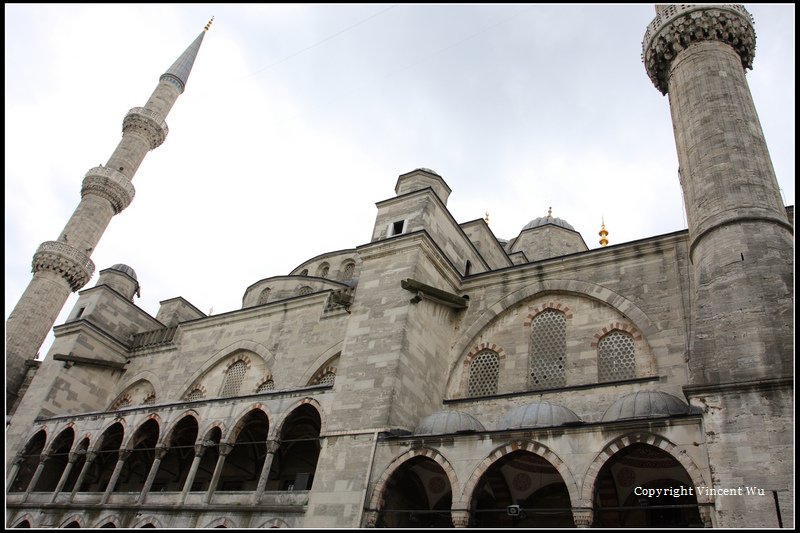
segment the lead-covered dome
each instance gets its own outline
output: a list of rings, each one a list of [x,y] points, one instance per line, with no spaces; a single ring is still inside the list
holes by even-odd
[[[549,216],[539,217],[534,219],[524,226],[522,230],[523,231],[545,225],[549,224],[553,224],[570,230],[575,231],[574,227],[563,219],[556,217]]]
[[[449,434],[461,432],[477,432],[485,430],[484,426],[476,419],[469,414],[456,411],[441,411],[432,414],[422,419],[414,431],[414,435],[422,435]]]
[[[116,264],[110,267],[111,270],[115,270],[126,274],[133,279],[138,281],[137,276],[133,268],[127,265],[119,263],[121,264]]]
[[[618,420],[661,417],[666,416],[687,414],[691,412],[690,406],[678,398],[668,393],[657,391],[640,391],[625,395],[614,402],[605,412],[602,417],[602,422],[608,422]]]
[[[508,412],[501,423],[498,429],[514,429],[558,426],[569,423],[577,423],[581,422],[580,418],[571,410],[562,406],[543,401],[540,401],[517,407]]]

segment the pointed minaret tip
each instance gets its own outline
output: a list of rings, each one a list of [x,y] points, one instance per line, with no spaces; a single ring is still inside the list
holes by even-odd
[[[608,232],[605,228],[604,220],[604,216],[601,216],[601,229],[598,235],[602,238],[599,241],[601,247],[605,247],[608,243],[609,242],[606,237],[608,236]]]
[[[203,30],[207,32],[210,28],[213,22],[215,17],[213,15],[211,18],[205,26]]]
[[[183,92],[205,34],[208,30],[214,17],[206,24],[205,28],[183,53],[161,77],[161,80],[169,81],[175,85],[181,93]]]

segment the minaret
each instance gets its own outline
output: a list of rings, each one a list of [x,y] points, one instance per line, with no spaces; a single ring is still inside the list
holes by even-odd
[[[691,383],[728,383],[793,375],[793,229],[788,220],[765,140],[745,76],[745,69],[751,68],[755,50],[755,34],[750,14],[740,5],[679,5],[657,5],[655,19],[648,28],[643,41],[643,59],[649,76],[659,91],[668,94],[688,223],[692,281],[689,365]]]
[[[715,527],[781,527],[781,516],[790,516],[794,492],[793,415],[793,228],[789,222],[762,131],[745,76],[745,69],[751,68],[755,50],[755,34],[750,14],[740,5],[681,5],[656,6],[656,18],[649,26],[643,42],[643,58],[648,73],[656,88],[668,95],[679,162],[679,173],[688,221],[689,294],[688,341],[688,385],[682,389],[691,404],[701,409],[710,473],[714,486],[731,487],[746,484],[760,487],[765,497],[734,496],[717,497],[712,506],[702,508],[704,519]]]
[[[48,241],[41,244],[34,255],[32,263],[33,278],[6,321],[6,413],[10,414],[26,371],[26,361],[33,360],[64,305],[70,293],[78,290],[90,280],[95,269],[90,257],[113,216],[119,213],[131,203],[135,193],[131,181],[147,153],[162,144],[169,132],[165,119],[178,97],[183,92],[200,46],[210,22],[185,51],[160,78],[157,86],[144,106],[131,109],[124,118],[122,127],[123,137],[105,165],[90,169],[85,175],[81,190],[81,201],[56,241]]]

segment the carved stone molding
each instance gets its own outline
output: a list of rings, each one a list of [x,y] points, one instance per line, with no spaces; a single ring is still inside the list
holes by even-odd
[[[123,134],[130,133],[135,133],[145,138],[150,143],[150,149],[155,149],[163,143],[167,136],[169,130],[165,121],[159,114],[146,108],[138,107],[131,109],[126,115],[123,122]]]
[[[646,31],[642,45],[643,49],[642,57],[649,77],[659,91],[665,95],[668,91],[668,74],[670,65],[680,51],[697,42],[706,41],[718,41],[729,44],[740,56],[743,68],[751,69],[755,51],[756,38],[751,16],[743,6],[731,4],[709,5],[693,5],[681,4],[667,6],[659,12]]]
[[[593,510],[586,508],[573,508],[572,513],[574,522],[576,527],[581,528],[587,528],[591,526],[593,519]]]
[[[62,276],[70,285],[71,290],[75,292],[88,283],[92,276],[95,268],[94,264],[85,254],[63,242],[55,241],[46,241],[40,245],[33,257],[32,268],[33,273],[44,270],[52,271]]]
[[[93,194],[109,200],[116,215],[127,207],[131,202],[135,194],[135,190],[129,179],[121,173],[106,167],[94,167],[87,172],[83,181],[81,192],[82,197],[88,194]]]

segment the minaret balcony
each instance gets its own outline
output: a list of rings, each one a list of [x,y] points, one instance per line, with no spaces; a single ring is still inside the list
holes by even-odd
[[[126,115],[123,122],[123,134],[131,132],[137,133],[145,138],[150,143],[150,149],[154,149],[161,145],[167,137],[169,130],[164,118],[158,113],[149,109],[141,107],[137,107],[131,109]]]
[[[89,257],[75,248],[63,242],[57,241],[46,241],[41,244],[34,255],[32,263],[32,272],[51,271],[61,275],[70,285],[71,290],[75,292],[88,283],[94,272],[95,266]]]
[[[131,182],[126,176],[119,172],[107,167],[94,167],[87,172],[83,181],[81,192],[81,198],[88,194],[93,194],[109,200],[116,215],[127,207],[132,201],[135,195],[135,190]]]
[[[751,69],[755,51],[755,33],[751,14],[741,5],[733,4],[705,5],[683,4],[659,6],[656,16],[647,28],[642,44],[642,58],[648,74],[656,88],[664,94],[668,93],[668,76],[669,66],[679,52],[693,43],[703,41],[717,41],[728,43],[740,56],[743,68]]]

